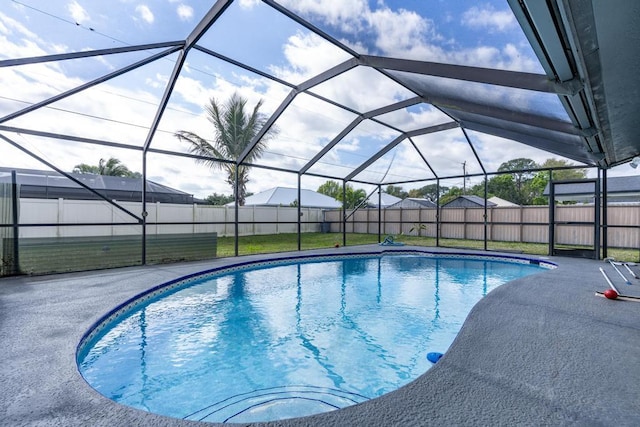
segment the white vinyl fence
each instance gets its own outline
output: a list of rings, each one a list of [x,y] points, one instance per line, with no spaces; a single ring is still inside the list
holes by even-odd
[[[133,235],[141,233],[141,228],[136,219],[114,206],[103,201],[53,199],[20,199],[19,224],[51,224],[45,227],[25,226],[20,228],[20,238],[39,237],[67,237]],[[235,232],[235,207],[198,205],[147,203],[147,217],[147,234],[216,233],[220,236],[232,236]],[[297,223],[298,209],[294,207],[273,207],[245,206],[239,208],[239,222],[261,222],[254,224],[239,224],[239,235],[249,235],[291,233],[297,232]],[[320,232],[323,217],[323,209],[302,207],[301,210],[302,232]],[[117,202],[130,212],[140,216],[142,211],[142,204],[138,202]],[[114,223],[123,225],[93,225],[75,226],[67,224],[94,224],[97,223]],[[189,223],[187,224],[163,224],[155,225],[152,223]],[[196,224],[200,222],[210,224]]]
[[[19,273],[28,274],[43,274],[137,265],[142,264],[142,227],[134,217],[118,207],[138,216],[142,216],[142,204],[134,202],[120,202],[117,207],[104,201],[51,199],[20,199],[19,214],[19,249],[15,251],[10,204],[0,191],[0,220],[10,227],[1,227],[0,242],[0,276]],[[148,203],[146,207],[148,213],[146,230],[145,261],[151,264],[209,259],[217,257],[218,237],[233,236],[236,230],[235,224],[236,216],[235,207],[199,205]],[[238,235],[296,233],[298,229],[298,207],[259,207],[250,206],[238,208]],[[315,208],[300,208],[301,232],[317,232],[321,230],[323,210]]]
[[[20,199],[19,224],[51,224],[44,227],[20,227],[20,237],[68,237],[133,235],[141,233],[141,228],[135,219],[108,203],[101,201],[50,199]],[[234,236],[235,207],[223,206],[148,203],[147,234],[215,233],[219,236]],[[548,243],[548,206],[524,206],[520,207],[495,207],[487,209],[487,240],[539,243]],[[239,208],[239,222],[250,222],[250,224],[239,224],[239,235],[264,235],[297,232],[298,209],[294,207],[277,207],[245,206]],[[640,205],[609,205],[608,210],[608,245],[612,247],[640,248]],[[445,238],[482,240],[484,236],[483,208],[442,208],[440,212],[440,237]],[[418,223],[426,224],[426,230],[420,230],[421,236],[436,237],[436,209],[408,209],[382,209],[382,235],[408,233]],[[331,224],[327,231],[342,232],[342,211],[313,208],[301,208],[301,220],[302,232],[320,232],[324,221]],[[360,209],[351,216],[346,227],[347,232],[378,234],[378,209]],[[589,245],[593,243],[592,226],[559,226],[556,231],[556,244]],[[569,205],[556,207],[556,221],[593,222],[594,208],[588,205]],[[131,213],[141,215],[142,206],[140,202],[117,202]],[[87,224],[112,223],[123,225],[99,225],[75,226],[67,224]]]

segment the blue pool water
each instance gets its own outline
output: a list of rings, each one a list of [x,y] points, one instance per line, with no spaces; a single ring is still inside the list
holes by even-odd
[[[248,267],[225,273],[218,272],[174,284],[170,290],[148,295],[143,302],[133,302],[105,320],[79,347],[78,360],[80,372],[89,384],[105,396],[126,405],[171,417],[218,422],[243,422],[266,421],[309,415],[344,407],[388,393],[417,378],[432,366],[425,356],[430,352],[446,352],[474,304],[491,290],[507,281],[540,271],[541,267],[533,264],[465,258],[443,258],[413,255],[348,257],[320,262],[306,261]]]

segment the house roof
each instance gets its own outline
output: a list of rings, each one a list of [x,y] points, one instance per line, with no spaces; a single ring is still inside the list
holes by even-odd
[[[274,188],[249,196],[245,200],[245,206],[249,205],[262,206],[289,206],[298,199],[298,191],[296,188],[282,187],[274,187]],[[311,190],[300,189],[301,206],[305,207],[328,208],[340,208],[343,204],[333,198]]]
[[[422,207],[435,208],[437,205],[429,199],[421,198],[406,198],[399,201],[388,207],[388,208],[401,207]]]
[[[402,200],[401,198],[392,195],[385,192],[381,192],[381,207],[388,207]],[[378,194],[376,193],[369,198],[368,202],[369,206],[378,207]]]
[[[609,197],[613,197],[627,195],[640,195],[640,176],[627,176],[623,177],[607,177],[607,192]],[[556,196],[577,196],[592,195],[594,187],[593,182],[573,182],[555,186],[554,192]],[[548,196],[550,184],[546,185],[543,195]]]
[[[92,200],[99,199],[99,196],[95,195],[64,175],[54,171],[0,167],[0,183],[11,183],[11,171],[16,171],[16,180],[20,187],[20,197],[27,198],[60,198],[80,200]],[[142,188],[142,179],[134,178],[88,174],[68,173],[72,177],[109,199],[114,199],[122,201],[140,201]],[[191,194],[151,181],[146,182],[147,201],[154,201],[169,203],[192,203],[196,201]]]
[[[495,203],[495,205],[503,207],[514,207],[519,206],[518,204],[508,201],[498,197],[495,196],[488,199],[489,202]]]
[[[442,206],[445,207],[448,205],[459,203],[462,199],[466,201],[484,208],[485,203],[485,199],[481,197],[474,195],[461,195],[447,203]],[[486,204],[488,207],[497,206],[497,204],[487,200]]]

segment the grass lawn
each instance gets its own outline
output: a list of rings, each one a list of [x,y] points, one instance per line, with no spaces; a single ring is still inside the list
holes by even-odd
[[[297,250],[298,235],[294,233],[288,234],[245,236],[239,237],[239,255],[293,251]],[[536,255],[548,255],[548,244],[492,241],[488,241],[487,250],[511,252]],[[338,233],[304,233],[301,237],[301,250],[333,247],[338,244],[343,247],[342,234]],[[609,248],[607,256],[612,257],[619,261],[634,262],[639,262],[640,252],[636,249]],[[440,239],[440,247],[447,247],[468,248],[484,250],[484,242],[479,240],[447,239]],[[374,234],[367,234],[349,233],[347,237],[347,246],[378,243],[378,236]],[[395,239],[408,245],[425,246],[436,246],[436,238],[400,235]],[[234,237],[218,237],[218,246],[217,251],[218,257],[235,256],[234,243]]]

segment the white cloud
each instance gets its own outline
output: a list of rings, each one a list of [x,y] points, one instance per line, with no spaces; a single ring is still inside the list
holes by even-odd
[[[352,32],[357,31],[362,28],[361,18],[371,13],[366,0],[354,0],[350,1],[338,0],[287,0],[280,2],[285,6],[297,11],[302,14],[308,14],[321,17],[330,25],[339,27],[342,31]]]
[[[403,10],[396,12],[385,8],[369,13],[367,18],[371,27],[375,32],[376,36],[375,45],[384,52],[396,52],[400,51],[405,53],[405,55],[414,56],[410,53],[414,50],[416,55],[424,55],[424,50],[434,50],[426,45],[423,40],[437,40],[441,38],[434,29],[433,23],[414,12]]]
[[[76,1],[74,0],[66,6],[73,19],[77,24],[82,24],[89,21],[90,17],[86,10]]]
[[[184,4],[179,4],[176,10],[178,16],[181,21],[190,21],[193,17],[194,11],[192,7]]]
[[[517,27],[517,23],[513,14],[510,10],[497,11],[492,6],[486,6],[482,8],[475,6],[465,12],[462,17],[462,24],[474,29],[488,30],[491,32],[504,32],[513,29]]]
[[[256,6],[260,4],[262,2],[259,0],[240,0],[239,3],[241,8],[246,9],[251,9]]]
[[[378,50],[374,54],[420,60],[506,69],[517,71],[542,72],[537,60],[513,44],[509,44],[503,47],[486,45],[476,46],[472,48],[456,47],[458,43],[443,36],[439,31],[435,22],[412,11],[404,9],[392,10],[382,2],[378,2],[378,9],[372,9],[366,1],[360,0],[348,2],[337,0],[285,0],[281,2],[303,16],[311,16],[339,29],[349,35],[349,41],[340,41],[362,53],[369,53],[365,43],[370,39],[374,41],[373,47]],[[498,32],[505,32],[517,28],[517,22],[509,10],[495,10],[490,5],[483,8],[474,7],[465,12],[459,19],[468,27]],[[453,16],[447,16],[446,20],[453,20]]]
[[[271,66],[271,70],[277,76],[285,80],[297,82],[301,82],[318,74],[350,58],[350,55],[327,42],[317,35],[310,33],[297,32],[289,38],[283,47],[284,55],[287,60],[287,65],[284,67]]]
[[[151,24],[154,22],[155,18],[152,12],[148,6],[143,4],[137,6],[135,10],[139,15],[146,23]]]
[[[0,51],[2,56],[6,58],[11,58],[35,56],[43,55],[48,52],[39,45],[46,43],[33,32],[21,23],[0,12],[0,35],[3,35],[0,39]]]

